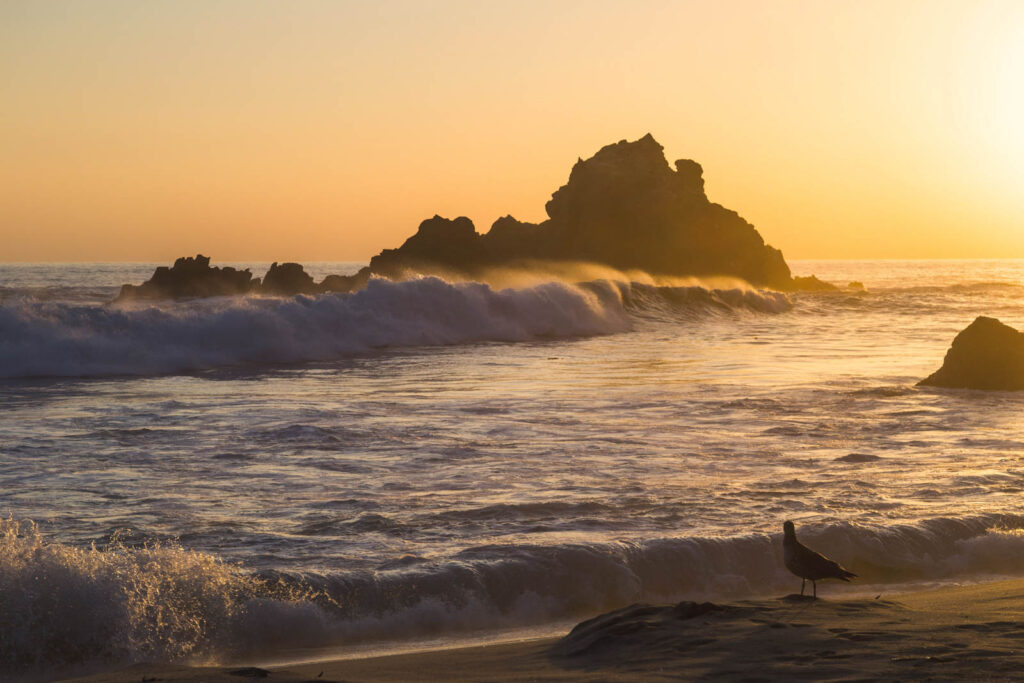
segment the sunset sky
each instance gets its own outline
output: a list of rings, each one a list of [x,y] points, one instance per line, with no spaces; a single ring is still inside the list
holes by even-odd
[[[0,261],[164,261],[201,251],[217,260],[365,260],[382,248],[398,246],[426,217],[468,215],[482,233],[501,214],[541,221],[549,194],[566,181],[572,164],[611,142],[654,134],[670,159],[693,158],[704,166],[708,197],[740,213],[789,258],[1024,257],[1024,2],[892,2],[604,2],[596,1],[422,2],[19,2],[7,0],[0,9]]]

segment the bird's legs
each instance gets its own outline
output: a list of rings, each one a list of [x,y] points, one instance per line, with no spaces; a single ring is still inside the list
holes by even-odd
[[[813,592],[813,596],[816,598],[816,581],[812,579]]]
[[[801,590],[801,591],[800,595],[803,596],[804,594],[806,579],[802,579]]]

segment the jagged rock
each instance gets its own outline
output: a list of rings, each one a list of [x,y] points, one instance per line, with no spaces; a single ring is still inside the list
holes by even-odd
[[[509,215],[495,221],[488,232],[481,237],[489,254],[488,261],[495,262],[503,260],[503,255],[515,255],[508,258],[534,258],[540,256],[542,232],[538,224],[522,222]]]
[[[1024,334],[996,319],[982,316],[957,335],[945,357],[942,367],[926,379],[922,380],[918,385],[951,388],[963,388],[987,390],[1024,390]]]
[[[291,296],[298,294],[311,294],[319,292],[320,288],[315,284],[313,278],[304,271],[303,266],[297,263],[280,263],[274,262],[264,277],[261,289],[261,293],[276,295]]]
[[[821,280],[813,275],[810,276],[794,276],[790,289],[802,291],[839,291],[838,287],[830,283]]]
[[[470,219],[462,217],[451,220],[435,215],[433,218],[423,221],[414,235],[410,237],[397,249],[387,249],[371,259],[369,268],[372,273],[393,278],[400,278],[410,271],[435,270],[439,267],[459,270],[479,266],[487,260],[480,244],[481,238]]]
[[[230,267],[211,267],[209,257],[198,255],[194,257],[179,257],[172,267],[158,267],[151,278],[139,286],[123,285],[117,300],[148,299],[178,299],[258,293],[289,296],[301,293],[310,294],[322,291],[322,287],[315,284],[299,263],[272,264],[264,279],[254,278],[248,269],[240,270]],[[340,288],[325,291],[351,291],[351,288]],[[366,284],[364,279],[358,286]],[[338,279],[342,276],[330,276]],[[339,284],[336,280],[330,284]]]
[[[371,273],[397,278],[407,272],[471,272],[476,268],[528,259],[591,261],[622,269],[640,269],[657,275],[738,276],[755,285],[788,290],[806,287],[824,288],[828,285],[815,278],[794,280],[779,250],[766,245],[756,229],[737,214],[706,199],[701,165],[691,160],[678,160],[673,171],[664,157],[662,146],[649,134],[634,142],[621,141],[603,148],[590,159],[577,161],[566,184],[557,190],[545,207],[550,218],[539,224],[522,223],[509,216],[497,220],[488,234],[478,235],[471,221],[463,217],[450,221],[437,216],[421,224],[419,231],[398,249],[385,250],[370,262]]]
[[[707,200],[701,165],[686,159],[676,161],[674,171],[666,161],[662,146],[649,134],[634,142],[623,141],[603,147],[591,159],[577,161],[566,184],[554,192],[546,207],[549,218],[538,224],[521,222],[508,215],[497,220],[486,234],[479,234],[468,218],[447,219],[437,216],[422,222],[417,232],[396,249],[384,249],[354,276],[329,276],[317,286],[298,263],[273,264],[260,287],[247,271],[209,268],[207,258],[179,260],[172,269],[160,268],[151,280],[139,287],[125,286],[120,297],[171,298],[242,293],[258,288],[260,292],[287,295],[321,292],[348,292],[363,287],[372,275],[400,279],[414,273],[471,277],[490,266],[515,264],[527,261],[590,261],[620,269],[638,269],[657,275],[684,276],[734,276],[755,285],[783,290],[831,290],[837,288],[812,276],[793,278],[781,252],[765,244],[758,231],[735,212]]]
[[[369,278],[369,268],[364,268],[354,275],[347,276],[337,275],[328,275],[324,279],[318,286],[319,292],[330,293],[343,293],[355,291],[365,286]]]
[[[209,267],[209,257],[198,255],[194,257],[179,257],[171,268],[163,266],[157,268],[152,277],[141,285],[123,285],[117,300],[146,299],[174,299],[244,294],[259,286],[259,279],[254,279],[248,269],[240,270],[230,267]]]

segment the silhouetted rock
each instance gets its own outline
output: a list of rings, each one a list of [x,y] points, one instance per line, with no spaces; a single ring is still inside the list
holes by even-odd
[[[838,287],[830,283],[821,280],[812,274],[811,276],[798,276],[794,277],[790,289],[804,291],[839,291]]]
[[[117,300],[146,299],[170,299],[204,297],[244,294],[259,286],[260,280],[254,278],[248,269],[240,270],[230,267],[209,267],[209,257],[198,255],[196,257],[178,258],[172,267],[159,266],[151,278],[139,286],[123,285]]]
[[[479,235],[469,219],[462,217],[450,221],[438,216],[422,223],[417,233],[397,249],[385,250],[370,262],[371,273],[397,278],[408,272],[472,272],[477,268],[531,259],[589,261],[624,269],[639,269],[657,275],[698,276],[733,275],[756,285],[785,289],[827,289],[833,287],[813,277],[793,279],[780,251],[766,245],[756,229],[737,214],[706,199],[701,165],[691,160],[676,160],[674,170],[668,166],[662,147],[650,134],[634,142],[623,141],[604,147],[590,159],[577,161],[566,184],[557,190],[545,207],[550,218],[539,224],[522,223],[509,216],[497,220],[487,234]]]
[[[481,245],[481,238],[470,219],[462,217],[451,220],[435,215],[433,218],[423,221],[414,235],[410,237],[397,249],[387,249],[371,259],[369,267],[372,273],[392,278],[400,278],[411,272],[433,271],[443,267],[458,270],[479,266],[487,261]]]
[[[319,292],[320,288],[315,284],[313,278],[304,271],[303,266],[297,263],[280,263],[274,262],[264,277],[261,289],[261,293],[276,295],[291,296],[298,294],[311,294]]]
[[[488,232],[482,238],[490,255],[488,261],[497,262],[511,258],[535,258],[540,256],[543,250],[542,233],[541,228],[538,224],[522,222],[508,215],[495,221]]]
[[[779,289],[824,291],[837,289],[813,276],[793,278],[781,252],[765,244],[758,231],[735,212],[709,201],[705,195],[702,166],[693,160],[678,160],[671,169],[664,156],[662,146],[649,134],[634,142],[621,141],[601,148],[592,158],[576,162],[565,185],[554,192],[546,207],[549,218],[538,224],[521,222],[508,215],[496,220],[487,234],[479,234],[468,217],[451,220],[437,216],[422,222],[416,233],[396,249],[386,249],[371,259],[370,265],[351,276],[330,275],[317,286],[298,263],[273,264],[261,285],[247,273],[228,268],[210,269],[206,258],[180,259],[172,269],[160,268],[150,281],[138,287],[125,286],[120,297],[175,298],[246,292],[257,288],[261,293],[285,295],[321,292],[349,292],[363,287],[372,275],[400,279],[416,273],[473,277],[488,267],[538,261],[588,261],[624,270],[637,269],[656,275],[683,276],[734,276],[754,285]]]
[[[288,296],[299,294],[312,294],[324,291],[351,291],[365,285],[366,278],[335,276],[330,276],[324,280],[330,287],[315,284],[312,277],[308,275],[299,263],[273,263],[263,279],[253,277],[248,269],[240,270],[230,267],[211,267],[209,257],[198,255],[193,257],[177,259],[172,267],[158,267],[151,278],[139,286],[123,285],[117,300],[148,299],[177,299],[257,293]]]
[[[369,268],[363,268],[354,275],[347,276],[337,275],[328,275],[324,279],[318,286],[319,292],[330,293],[342,293],[355,291],[365,286],[370,276]]]
[[[923,381],[918,385],[951,388],[963,388],[987,390],[1024,390],[1024,334],[991,317],[979,317],[956,336],[941,368]]]

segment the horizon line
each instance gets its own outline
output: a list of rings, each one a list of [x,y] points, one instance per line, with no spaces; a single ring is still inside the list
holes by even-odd
[[[1014,256],[935,257],[902,256],[868,257],[798,257],[785,259],[787,263],[806,261],[852,262],[861,261],[1006,261],[1024,261],[1024,255]],[[92,260],[0,260],[0,265],[45,265],[104,264],[145,264],[164,263],[166,260],[141,259]],[[369,264],[369,259],[327,259],[237,258],[235,259],[217,259],[216,262],[225,264],[238,263],[322,263]],[[207,255],[200,252],[174,258],[185,258],[196,255]]]

